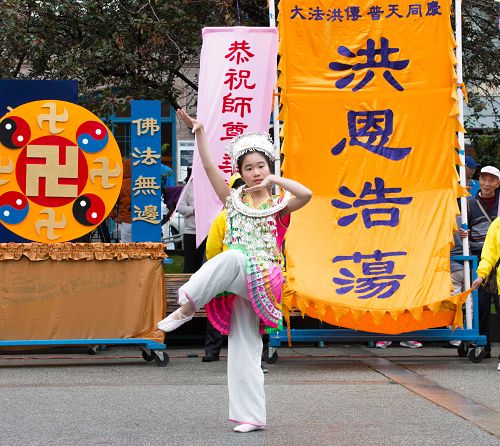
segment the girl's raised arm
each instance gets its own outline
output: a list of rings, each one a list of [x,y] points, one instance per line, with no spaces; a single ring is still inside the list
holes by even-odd
[[[226,200],[230,193],[230,190],[228,186],[225,182],[219,170],[213,161],[208,147],[208,143],[204,129],[203,124],[188,115],[185,110],[180,109],[176,111],[179,119],[185,123],[187,127],[192,129],[192,133],[196,136],[198,150],[204,169],[213,188],[220,200],[225,204]]]

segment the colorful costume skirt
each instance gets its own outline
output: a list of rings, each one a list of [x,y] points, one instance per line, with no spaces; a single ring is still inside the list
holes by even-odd
[[[260,318],[260,333],[270,332],[282,329],[281,298],[284,278],[282,270],[280,266],[274,265],[264,271],[257,265],[247,259],[247,284],[250,301],[255,312]],[[230,331],[230,322],[233,303],[235,295],[230,293],[224,293],[214,298],[204,306],[209,320],[214,327],[223,334],[227,335]]]

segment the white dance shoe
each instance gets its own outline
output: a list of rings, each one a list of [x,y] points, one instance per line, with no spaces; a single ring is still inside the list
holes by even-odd
[[[193,318],[194,314],[194,312],[192,315],[185,317],[182,319],[174,319],[173,316],[175,312],[171,314],[166,318],[157,323],[158,330],[159,329],[165,332],[172,332],[185,323],[189,321]]]
[[[263,430],[266,428],[264,426],[260,426],[249,424],[242,424],[237,426],[236,426],[233,430],[238,433],[246,433],[254,431]]]

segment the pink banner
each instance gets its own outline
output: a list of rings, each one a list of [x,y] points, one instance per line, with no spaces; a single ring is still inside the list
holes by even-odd
[[[233,28],[203,28],[203,43],[200,60],[199,85],[197,112],[197,119],[204,123],[213,158],[227,182],[231,175],[231,162],[224,149],[233,137],[246,132],[255,131],[269,131],[273,89],[276,83],[277,45],[277,28],[261,28],[235,27]],[[222,204],[213,190],[206,175],[196,150],[193,162],[193,173],[197,246],[207,237],[211,222],[222,208]]]

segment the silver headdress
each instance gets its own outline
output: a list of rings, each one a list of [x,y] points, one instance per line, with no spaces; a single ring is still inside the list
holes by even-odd
[[[231,159],[233,172],[235,172],[237,168],[237,161],[243,154],[255,151],[261,152],[268,156],[272,163],[276,159],[274,146],[268,133],[260,132],[250,132],[234,137],[231,142],[226,148],[226,150]]]

